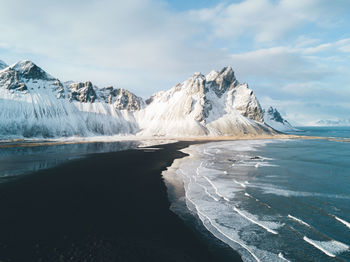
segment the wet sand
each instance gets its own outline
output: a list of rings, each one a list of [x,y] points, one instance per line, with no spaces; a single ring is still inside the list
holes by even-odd
[[[176,159],[186,155],[178,150],[197,142],[177,142],[177,143],[155,146],[150,149],[140,149],[90,155],[85,158],[70,161],[50,169],[39,171],[5,183],[0,184],[0,261],[136,261],[240,261],[239,255],[223,243],[208,243],[192,230],[176,215],[169,209],[170,205],[167,195],[167,190],[160,173]]]

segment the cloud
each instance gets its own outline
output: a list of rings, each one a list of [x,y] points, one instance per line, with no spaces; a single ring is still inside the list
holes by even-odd
[[[311,125],[315,124],[318,120],[327,119],[347,119],[350,113],[350,108],[349,103],[335,103],[331,100],[327,101],[309,101],[305,100],[285,99],[272,98],[268,96],[260,96],[260,101],[263,106],[272,106],[277,107],[281,114],[285,118],[289,121],[294,125],[298,126],[303,125]]]
[[[239,79],[245,79],[255,91],[260,100],[261,104],[265,107],[272,105],[280,109],[288,119],[295,123],[302,124],[310,124],[319,119],[332,119],[336,115],[341,118],[343,118],[350,114],[350,107],[348,102],[350,98],[350,77],[348,73],[350,70],[350,64],[347,57],[345,57],[342,48],[348,44],[349,39],[345,38],[337,41],[318,44],[319,41],[310,41],[301,45],[298,41],[293,45],[258,49],[253,51],[235,54],[231,55],[232,60],[231,64],[235,65],[236,71]]]
[[[13,49],[23,52],[38,53],[61,59],[69,59],[73,61],[80,59],[87,63],[101,63],[105,66],[116,66],[116,61],[125,68],[140,66],[172,67],[172,65],[162,63],[173,56],[177,46],[181,48],[191,29],[187,27],[173,14],[168,14],[161,3],[153,1],[132,0],[132,1],[117,2],[109,0],[105,1],[89,1],[78,4],[65,1],[61,4],[53,4],[46,1],[18,1],[8,4],[0,11],[2,19],[1,28],[3,40],[10,43]],[[133,61],[132,57],[137,57],[138,64]],[[164,34],[167,30],[174,33]],[[17,14],[15,20],[13,14]]]
[[[249,52],[231,55],[232,63],[239,73],[245,76],[250,76],[259,77],[263,79],[270,79],[288,81],[297,79],[302,81],[305,80],[319,79],[327,75],[328,71],[315,64],[312,60],[295,51],[293,48],[285,47],[280,46],[266,49],[261,49]]]
[[[41,0],[31,1],[16,1],[3,2],[0,12],[1,21],[0,28],[0,48],[18,57],[38,59],[41,65],[55,76],[66,79],[82,80],[88,78],[102,85],[118,82],[121,86],[131,89],[139,88],[142,93],[149,95],[157,90],[168,88],[189,76],[189,72],[201,70],[210,70],[214,63],[219,63],[227,57],[221,50],[214,50],[200,44],[200,41],[194,41],[198,26],[187,21],[184,14],[169,11],[165,3],[156,0],[104,1],[91,0],[85,1],[62,1],[53,3]]]
[[[307,1],[301,0],[282,0],[278,1],[260,0],[246,0],[237,3],[225,4],[220,4],[213,8],[205,8],[189,12],[192,19],[206,24],[213,36],[221,38],[237,39],[242,36],[248,37],[257,42],[269,42],[279,40],[286,37],[288,33],[293,33],[297,29],[308,24],[312,24],[321,27],[332,27],[342,22],[338,15],[343,14],[350,11],[350,3],[346,0],[336,0],[332,1],[322,0],[311,0]]]
[[[97,0],[75,1],[14,0],[3,2],[0,9],[0,58],[9,64],[21,59],[32,59],[50,73],[63,80],[91,81],[100,86],[112,85],[129,89],[139,95],[146,97],[157,91],[169,88],[177,83],[186,79],[194,72],[200,71],[204,73],[229,65],[233,67],[239,80],[248,82],[260,97],[270,97],[272,102],[280,103],[280,108],[288,115],[299,110],[287,104],[293,100],[304,105],[303,109],[327,102],[326,98],[333,103],[349,99],[350,71],[349,55],[350,51],[350,37],[344,34],[347,23],[346,16],[350,11],[350,2],[346,0],[244,0],[232,3],[224,1],[210,8],[204,8],[199,4],[197,9],[177,11],[171,7],[172,2],[163,0],[131,0],[127,1]]]

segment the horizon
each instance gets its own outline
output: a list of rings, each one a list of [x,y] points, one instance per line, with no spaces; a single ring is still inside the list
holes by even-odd
[[[64,2],[52,4],[40,0],[29,3],[22,1],[3,3],[0,13],[3,18],[1,24],[0,59],[9,65],[26,58],[62,81],[89,81],[100,87],[111,85],[117,88],[124,88],[142,97],[147,97],[158,91],[169,89],[179,82],[183,82],[195,72],[207,73],[228,66],[232,67],[239,82],[247,82],[254,91],[263,107],[271,106],[276,107],[286,119],[295,125],[308,125],[319,120],[340,120],[349,118],[350,78],[348,73],[350,68],[350,33],[345,32],[350,19],[347,15],[350,10],[350,2],[343,0],[332,1],[316,0],[307,2],[282,0],[206,1],[178,1],[136,0],[125,3],[116,3],[112,1]]]

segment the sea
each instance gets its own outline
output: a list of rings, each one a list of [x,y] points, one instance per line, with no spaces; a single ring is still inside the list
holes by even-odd
[[[87,155],[94,154],[119,151],[136,148],[140,145],[139,141],[102,142],[78,143],[62,143],[52,144],[52,141],[39,140],[31,141],[21,141],[0,141],[0,183],[5,183],[14,179],[18,179],[22,176],[29,174],[33,172],[54,167],[65,162],[74,160],[86,157]]]
[[[239,253],[245,261],[350,261],[350,127],[299,127],[295,134],[321,138],[319,139],[294,139],[248,140],[204,143],[191,146],[183,150],[190,156],[175,160],[173,165],[163,174],[170,194],[173,190],[172,208],[180,217],[185,218],[188,213],[211,235],[227,244]],[[59,164],[91,154],[123,150],[138,147],[140,142],[86,143],[53,145],[47,146],[42,140],[43,146],[38,146],[36,141],[33,146],[30,142],[19,142],[4,142],[0,143],[0,184],[41,169],[52,168]]]
[[[190,156],[175,161],[173,167],[167,171],[174,174],[181,179],[184,190],[182,198],[187,210],[194,216],[216,237],[238,251],[244,261],[350,261],[350,127],[300,127],[296,133],[300,135],[323,137],[319,139],[288,139],[215,142],[191,146],[183,151]],[[170,176],[165,175],[166,184],[172,183]],[[182,213],[181,208],[174,208],[175,212]],[[173,206],[177,201],[173,200]]]

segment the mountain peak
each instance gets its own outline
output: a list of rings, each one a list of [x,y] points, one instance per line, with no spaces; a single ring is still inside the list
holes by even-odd
[[[296,130],[288,121],[283,118],[277,109],[271,106],[269,106],[267,110],[264,110],[264,122],[268,125],[275,129],[283,132],[285,131],[289,131]]]
[[[36,66],[32,61],[28,60],[21,60],[21,61],[14,63],[16,64],[11,65],[11,68],[16,70],[19,71],[23,71],[25,70],[33,67]]]
[[[204,77],[202,73],[200,72],[195,72],[192,77],[194,79],[198,78],[203,79],[204,79]]]
[[[234,72],[232,68],[228,66],[229,67],[225,67],[218,72],[213,70],[206,76],[206,80],[208,84],[210,89],[214,91],[218,97],[221,97],[229,88],[234,87],[238,85],[238,82],[235,77]]]
[[[228,73],[233,73],[233,70],[231,66],[227,66],[223,67],[220,71],[220,74],[227,72]]]
[[[120,88],[121,89],[116,89],[119,94],[118,95],[113,105],[115,109],[122,110],[134,111],[142,109],[144,105],[144,103],[142,99],[126,89]]]
[[[11,66],[11,69],[15,70],[20,73],[21,76],[27,79],[38,79],[49,80],[53,80],[54,78],[39,67],[31,61],[29,60],[23,60],[18,62]]]
[[[283,119],[281,115],[277,110],[277,109],[272,107],[271,105],[267,110],[267,114],[269,115],[271,120],[273,120],[277,122],[284,123],[285,120]]]
[[[226,67],[225,67],[219,72],[219,76],[220,76],[225,80],[231,82],[235,80],[235,77],[234,72],[232,68],[233,67],[228,66]]]
[[[207,74],[205,78],[206,78],[206,81],[211,81],[215,80],[215,79],[218,75],[219,73],[215,70],[213,70],[211,71]]]

